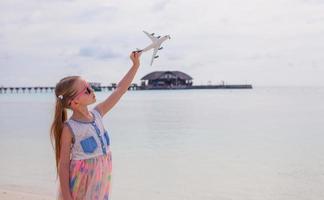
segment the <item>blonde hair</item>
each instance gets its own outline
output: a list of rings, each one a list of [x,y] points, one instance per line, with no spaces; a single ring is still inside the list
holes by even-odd
[[[67,120],[67,108],[70,108],[69,102],[73,97],[76,93],[75,87],[74,85],[77,79],[82,78],[79,76],[67,76],[62,79],[56,84],[55,89],[55,93],[56,99],[55,108],[54,119],[51,126],[50,133],[51,142],[55,152],[56,164],[57,176],[58,174],[59,164],[60,158],[61,142],[61,138],[63,127],[64,122]]]

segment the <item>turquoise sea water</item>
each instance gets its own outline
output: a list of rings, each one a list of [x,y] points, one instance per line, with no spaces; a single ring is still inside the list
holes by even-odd
[[[110,135],[113,158],[112,199],[173,200],[213,199],[222,200],[236,199],[257,200],[263,199],[280,200],[292,199],[297,200],[324,199],[324,103],[324,88],[318,87],[261,87],[250,90],[192,90],[128,91],[104,119],[105,126]],[[0,171],[0,187],[38,193],[54,197],[56,190],[55,167],[54,156],[49,138],[49,129],[54,109],[54,93],[26,94],[0,94],[0,154],[1,158]],[[97,92],[97,104],[112,92]]]

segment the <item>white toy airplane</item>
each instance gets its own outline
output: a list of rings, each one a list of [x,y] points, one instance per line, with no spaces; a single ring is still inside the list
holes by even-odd
[[[136,50],[139,52],[144,52],[149,50],[153,48],[154,48],[152,57],[150,66],[151,64],[151,67],[154,60],[160,56],[156,55],[159,49],[160,50],[164,48],[162,47],[160,47],[163,42],[168,39],[171,39],[169,35],[166,35],[162,37],[160,36],[155,37],[154,34],[155,33],[149,34],[148,32],[144,31],[143,31],[152,41],[152,43],[148,46],[141,50],[139,49]]]

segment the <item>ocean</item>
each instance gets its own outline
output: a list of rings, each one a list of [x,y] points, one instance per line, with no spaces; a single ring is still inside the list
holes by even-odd
[[[128,91],[115,106],[104,118],[104,125],[110,135],[113,165],[111,200],[134,200],[192,200],[196,199],[207,200],[312,200],[324,199],[324,103],[324,87],[257,87],[253,89],[232,89],[170,90]],[[54,153],[50,142],[49,131],[54,110],[54,93],[15,93],[0,94],[0,155],[1,159],[0,170],[0,188],[23,191],[55,197],[57,188]],[[89,110],[110,95],[112,91],[96,92],[97,102],[89,106]]]

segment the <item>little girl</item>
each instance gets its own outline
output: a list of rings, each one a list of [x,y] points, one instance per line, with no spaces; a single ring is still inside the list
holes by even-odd
[[[122,95],[126,92],[134,77],[140,64],[139,60],[141,52],[132,52],[130,56],[133,64],[131,68],[128,72],[118,84],[116,88],[109,97],[89,111],[87,106],[97,101],[91,86],[85,80],[78,76],[69,76],[62,79],[58,82],[55,88],[55,94],[57,98],[55,112],[54,120],[51,127],[51,138],[55,148],[57,174],[59,177],[59,182],[58,199],[63,200],[106,200],[110,199],[111,180],[112,168],[112,159],[109,135],[103,124],[102,119],[113,106],[118,102]],[[67,120],[67,108],[73,111],[72,116]]]

